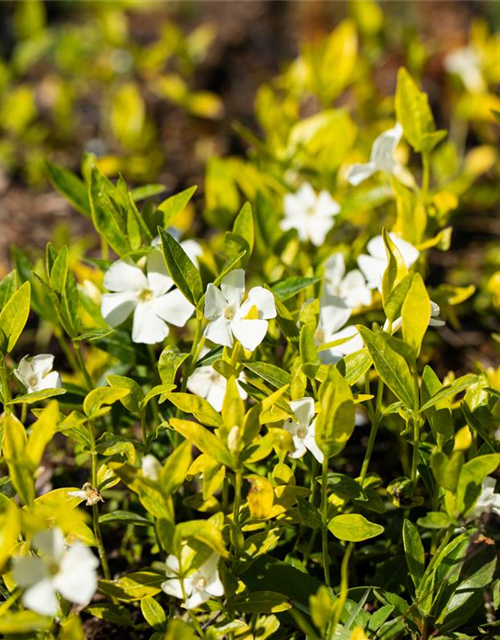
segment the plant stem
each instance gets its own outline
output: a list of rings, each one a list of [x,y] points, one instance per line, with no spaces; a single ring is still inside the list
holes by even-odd
[[[242,476],[242,470],[238,468],[235,472],[234,481],[234,490],[233,513],[233,519],[235,527],[239,527],[239,514],[241,503]]]
[[[417,470],[419,455],[420,430],[419,425],[419,418],[414,416],[412,417],[413,427],[413,450],[412,459],[411,476],[410,478],[413,483],[415,483],[417,478]]]
[[[327,633],[327,637],[329,638],[334,636],[335,632],[347,599],[348,589],[349,567],[349,563],[350,557],[354,549],[354,543],[350,542],[345,552],[341,565],[341,578],[339,596],[334,605],[333,612],[333,619],[331,625],[332,629]]]
[[[360,474],[361,484],[365,480],[368,470],[371,457],[372,454],[381,417],[382,400],[383,392],[383,381],[379,378],[378,382],[376,406],[374,411],[371,403],[370,420],[371,418],[371,427],[367,446]]]
[[[74,372],[77,373],[80,369],[79,364],[74,354],[63,335],[62,335],[58,329],[54,334],[60,347],[66,358],[68,363]]]
[[[322,550],[325,582],[327,586],[330,586],[330,570],[329,565],[330,561],[328,551],[328,503],[327,496],[328,474],[328,459],[325,457],[323,461],[322,470],[321,497],[322,534]]]
[[[7,404],[11,399],[11,393],[9,381],[8,372],[5,360],[5,356],[2,354],[0,357],[0,380],[2,389],[2,393],[4,408],[4,412],[7,414],[12,413],[12,407]]]
[[[79,341],[73,342],[75,350],[76,355],[79,368],[84,378],[86,386],[88,391],[90,391],[94,388],[94,384],[88,371],[85,364],[81,349],[81,345]]]
[[[103,570],[104,576],[107,580],[111,580],[111,576],[105,550],[99,520],[99,509],[97,504],[92,506],[93,524],[95,538],[99,556]],[[91,445],[91,483],[93,488],[97,489],[98,482],[97,467],[97,457],[95,431],[95,426],[91,419],[88,423]]]

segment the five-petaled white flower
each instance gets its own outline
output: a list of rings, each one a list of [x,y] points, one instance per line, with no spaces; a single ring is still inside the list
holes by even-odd
[[[349,169],[347,175],[347,179],[350,184],[356,186],[378,171],[382,171],[394,175],[399,178],[405,178],[406,169],[395,159],[395,150],[401,139],[403,130],[400,124],[396,122],[396,126],[384,132],[376,138],[373,144],[369,163],[354,163]]]
[[[206,399],[212,405],[215,410],[220,412],[222,408],[227,385],[227,381],[225,377],[220,374],[210,365],[196,368],[188,379],[187,385],[187,389],[192,393]],[[247,392],[237,383],[238,393],[244,401],[247,397]],[[245,380],[243,374],[238,378],[243,381]]]
[[[182,606],[186,609],[194,609],[206,602],[212,597],[220,597],[224,595],[224,588],[218,572],[218,564],[220,557],[217,553],[212,553],[208,559],[197,569],[189,571],[184,575],[178,557],[172,554],[167,557],[166,564],[166,574],[169,579],[162,583],[162,590],[169,595],[184,601]],[[180,556],[185,556],[182,552]],[[180,558],[184,561],[184,557]]]
[[[475,50],[471,46],[467,46],[456,49],[448,54],[444,60],[444,66],[447,71],[460,77],[466,89],[472,93],[480,93],[486,90],[486,84],[481,71],[479,58]]]
[[[26,388],[29,394],[31,393],[47,389],[61,388],[61,379],[58,372],[52,371],[54,360],[54,356],[50,354],[39,354],[30,359],[29,355],[24,356],[20,362],[18,368],[14,370],[14,374]]]
[[[480,517],[484,512],[491,511],[497,515],[500,515],[500,494],[495,492],[496,482],[495,478],[487,476],[483,481],[481,493],[477,500],[475,505],[469,513],[467,517],[468,520],[472,520]]]
[[[365,277],[360,270],[355,269],[346,274],[344,256],[340,253],[335,253],[329,257],[325,263],[324,280],[324,287],[326,295],[337,296],[343,300],[348,307],[353,308],[370,305],[372,300],[372,295],[371,291],[367,286]]]
[[[342,329],[349,319],[352,311],[345,303],[342,299],[336,296],[323,296],[320,300],[319,322],[314,337],[316,343],[318,347],[334,342],[341,343],[319,352],[319,356],[323,363],[328,364],[333,364],[337,362],[346,355],[363,348],[363,343],[355,326],[349,326]]]
[[[284,198],[284,216],[279,225],[284,232],[296,228],[300,241],[310,240],[315,246],[323,245],[327,233],[334,227],[334,217],[339,214],[341,209],[339,205],[326,190],[322,190],[317,196],[310,183],[304,183],[295,194],[287,194]]]
[[[68,491],[68,495],[85,501],[86,506],[92,506],[104,501],[99,491],[88,482],[86,482],[83,486],[81,490],[73,491]]]
[[[58,608],[58,602],[57,593],[67,600],[78,605],[85,606],[89,603],[97,588],[97,569],[99,562],[90,549],[81,542],[77,542],[70,546],[66,547],[62,531],[58,528],[38,533],[33,537],[33,546],[43,556],[23,556],[16,559],[14,563],[14,581],[25,590],[22,598],[24,606],[42,615],[53,616],[57,614]]]
[[[295,450],[290,454],[292,458],[302,458],[308,449],[320,464],[323,462],[324,456],[317,444],[315,438],[315,420],[313,420],[315,412],[314,400],[308,396],[303,398],[289,403],[296,420],[289,418],[284,422],[284,427],[292,436],[294,446]]]
[[[363,254],[358,257],[358,266],[367,279],[367,286],[371,289],[378,289],[380,290],[384,273],[387,267],[388,261],[385,243],[381,234],[371,239],[367,245],[368,255]],[[412,244],[395,235],[392,231],[389,236],[399,251],[407,267],[413,266],[421,253]]]
[[[167,323],[183,327],[194,311],[194,307],[174,285],[173,280],[169,277],[161,252],[154,250],[147,255],[147,276],[138,265],[128,258],[114,262],[105,274],[104,286],[114,293],[102,294],[101,311],[104,319],[113,327],[120,325],[134,312],[132,340],[137,343],[153,344],[161,341],[170,333]]]
[[[204,333],[205,337],[217,344],[229,347],[233,346],[235,337],[248,351],[254,351],[263,340],[267,332],[268,320],[276,317],[276,309],[273,294],[269,291],[259,286],[252,288],[244,302],[245,284],[245,272],[241,269],[235,269],[229,273],[222,279],[220,289],[212,284],[208,285],[206,293],[204,315],[209,321]]]

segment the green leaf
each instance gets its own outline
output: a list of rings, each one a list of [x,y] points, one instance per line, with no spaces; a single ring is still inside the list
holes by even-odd
[[[421,412],[425,411],[444,400],[461,392],[477,382],[477,376],[473,374],[467,374],[457,379],[452,383],[443,387],[424,404],[420,409]]]
[[[454,493],[458,485],[460,473],[464,462],[464,457],[462,452],[458,451],[453,452],[450,457],[440,451],[436,451],[430,458],[430,464],[432,471],[437,483],[442,487]]]
[[[151,627],[158,631],[165,631],[167,627],[167,617],[164,610],[158,602],[153,598],[146,598],[141,601],[141,610],[146,620]]]
[[[214,427],[218,427],[222,426],[222,419],[220,415],[207,400],[199,396],[186,393],[174,392],[176,393],[166,393],[165,396],[173,405],[185,413],[192,414],[198,421],[207,426]]]
[[[229,556],[224,544],[224,539],[221,530],[210,520],[194,520],[180,523],[176,525],[176,529],[175,536],[181,541],[192,539],[196,540],[204,544],[224,558]]]
[[[30,298],[31,286],[29,282],[25,282],[10,298],[0,312],[0,335],[3,343],[1,348],[4,353],[10,353],[14,347],[26,324],[29,315],[30,307]]]
[[[347,383],[352,386],[369,370],[373,362],[370,354],[366,348],[364,348],[347,355],[338,362],[336,366],[344,377]]]
[[[398,398],[410,409],[414,409],[417,403],[417,400],[413,380],[406,360],[396,351],[389,345],[382,333],[376,333],[361,325],[356,326],[373,360],[376,369],[381,379]]]
[[[200,275],[197,269],[180,245],[170,234],[159,227],[159,232],[161,239],[163,253],[170,276],[178,288],[190,302],[196,306],[197,303],[203,294],[203,286]]]
[[[272,285],[271,289],[276,296],[283,302],[294,297],[299,293],[309,287],[321,281],[321,277],[292,277],[280,281]]]
[[[137,414],[140,412],[142,403],[144,400],[144,393],[142,389],[136,381],[128,377],[116,375],[108,375],[106,379],[109,385],[114,388],[128,389],[129,393],[122,397],[120,400],[124,407],[133,413]]]
[[[131,247],[127,237],[126,221],[124,220],[123,215],[118,212],[117,204],[113,199],[113,192],[114,188],[94,165],[92,169],[89,187],[89,196],[91,207],[92,219],[96,229],[105,239],[116,253],[120,256],[127,254],[131,251]]]
[[[187,440],[176,447],[171,455],[167,459],[160,473],[160,485],[162,490],[165,495],[171,495],[175,493],[184,481],[188,473],[192,461],[191,443]]]
[[[455,522],[445,513],[441,512],[434,512],[430,511],[424,516],[418,519],[417,522],[418,525],[423,528],[436,529],[440,530],[442,529],[446,529]]]
[[[4,414],[0,419],[0,433],[3,429],[3,445],[2,443],[3,454],[8,467],[11,481],[19,496],[24,504],[28,505],[32,505],[35,495],[35,490],[33,474],[35,469],[27,454],[27,438],[25,429],[21,422],[12,414]]]
[[[164,574],[159,574],[152,571],[138,571],[114,580],[100,580],[98,584],[99,591],[104,593],[121,601],[131,602],[151,597],[157,594],[161,591],[161,585],[165,578]]]
[[[61,388],[55,388],[53,389],[46,389],[18,396],[7,403],[7,405],[22,404],[31,404],[54,397],[66,394],[68,390]]]
[[[384,227],[382,233],[387,255],[387,266],[383,276],[382,285],[382,294],[385,310],[385,304],[391,294],[395,288],[408,274],[408,269],[404,260],[399,250],[392,240]]]
[[[199,636],[195,632],[195,631],[191,625],[179,619],[171,619],[168,624],[167,632],[162,640],[198,640]]]
[[[328,523],[328,528],[335,537],[341,540],[351,542],[360,542],[377,536],[384,532],[384,527],[369,521],[363,516],[358,514],[345,514],[336,516]]]
[[[406,518],[403,523],[403,544],[407,563],[410,574],[415,587],[418,587],[424,573],[425,567],[425,554],[421,539],[417,529],[413,523]]]
[[[475,503],[481,492],[483,480],[489,475],[495,472],[500,464],[500,454],[496,453],[476,457],[464,464],[461,470],[457,488],[457,509],[460,514],[467,514],[471,509]]]
[[[319,389],[319,396],[320,410],[316,419],[315,439],[318,446],[327,459],[337,454],[344,448],[353,431],[355,423],[355,412],[352,391],[336,367],[331,367],[328,374],[328,378],[322,383]]]
[[[222,443],[220,439],[207,429],[199,424],[190,421],[173,418],[169,421],[172,427],[193,444],[201,451],[210,457],[224,465],[232,468],[233,464],[232,456],[226,446]]]
[[[163,213],[163,226],[166,228],[170,226],[178,215],[183,211],[196,191],[197,187],[193,186],[183,191],[168,198],[158,205],[158,209]]]
[[[430,299],[427,290],[420,274],[416,273],[413,278],[407,295],[402,306],[402,331],[404,341],[412,347],[416,355],[419,355],[423,338],[428,327],[431,314],[431,308]]]
[[[273,386],[279,389],[289,384],[291,380],[290,374],[279,367],[270,363],[260,362],[248,362],[243,366],[250,371],[263,379]]]
[[[53,618],[42,616],[32,611],[24,610],[26,611],[8,612],[4,612],[0,620],[0,633],[7,635],[30,634],[37,632],[49,631],[53,625]]]
[[[428,148],[430,138],[426,138],[427,134],[433,133],[435,128],[433,116],[429,106],[427,95],[420,91],[406,69],[400,68],[398,74],[398,79],[395,100],[395,105],[397,120],[402,125],[405,136],[416,152],[422,151],[424,147]]]
[[[96,604],[86,607],[85,612],[92,616],[118,626],[129,627],[133,627],[133,622],[130,613],[125,606],[111,603],[103,602],[99,604]]]
[[[409,272],[406,276],[404,276],[392,290],[384,302],[384,311],[389,321],[394,322],[397,318],[401,316],[401,310],[407,296],[413,280],[414,274]]]
[[[353,499],[356,500],[363,500],[363,490],[360,484],[351,477],[341,473],[335,472],[330,472],[328,475],[328,488],[331,492],[345,500]]]
[[[87,217],[91,218],[91,208],[86,184],[72,172],[55,164],[45,161],[45,171],[48,178],[52,185],[78,212]]]
[[[108,410],[102,409],[103,405],[110,405],[130,394],[129,389],[106,387],[99,387],[89,392],[84,401],[83,406],[84,411],[87,416],[93,418],[101,416]]]
[[[188,353],[181,353],[177,346],[170,345],[165,348],[160,355],[158,366],[159,375],[163,384],[174,384],[176,375],[179,368],[189,355]]]
[[[241,613],[265,613],[265,614],[282,612],[290,609],[292,605],[289,603],[287,598],[282,594],[270,591],[261,591],[238,596],[234,600],[234,606],[235,610]]]
[[[99,516],[99,523],[103,524],[116,523],[140,526],[153,526],[153,522],[150,520],[138,514],[128,511],[118,510]]]

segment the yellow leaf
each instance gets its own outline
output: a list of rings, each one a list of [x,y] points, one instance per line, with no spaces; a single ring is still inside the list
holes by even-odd
[[[268,516],[272,509],[274,500],[274,492],[271,483],[265,478],[255,475],[247,477],[251,487],[247,497],[250,511],[252,517],[260,519]]]

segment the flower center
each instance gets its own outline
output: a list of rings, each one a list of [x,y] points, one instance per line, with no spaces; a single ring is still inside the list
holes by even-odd
[[[299,427],[299,428],[297,431],[297,435],[300,439],[304,439],[307,435],[307,428],[303,427]]]
[[[227,307],[224,312],[224,317],[228,320],[233,320],[235,316],[235,312],[233,308],[231,307]]]
[[[30,376],[27,381],[28,382],[28,386],[32,387],[36,387],[38,383],[38,377],[34,374]]]
[[[316,209],[314,205],[310,205],[306,210],[306,214],[309,216],[314,216],[316,213]]]
[[[153,299],[154,295],[153,291],[150,289],[145,288],[138,293],[138,298],[140,302],[148,302]]]
[[[319,343],[324,343],[325,339],[325,332],[323,328],[318,328],[315,334],[316,341]]]
[[[199,590],[203,590],[206,588],[207,582],[205,578],[204,577],[200,577],[196,584],[197,589]]]

